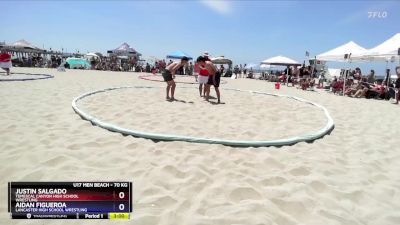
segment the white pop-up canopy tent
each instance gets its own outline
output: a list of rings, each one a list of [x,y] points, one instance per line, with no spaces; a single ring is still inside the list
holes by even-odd
[[[392,60],[399,59],[398,52],[399,47],[400,49],[400,33],[398,33],[393,36],[387,40],[373,48],[367,50],[358,54],[354,54],[354,58],[367,61],[385,61],[387,62]]]
[[[356,43],[352,41],[351,41],[347,43],[346,43],[326,52],[320,54],[315,57],[319,60],[328,61],[343,62],[347,62],[351,63],[353,61],[358,60],[362,60],[358,58],[354,58],[353,55],[357,55],[361,54],[367,50]],[[329,71],[328,69],[328,76],[332,76],[332,74],[337,77],[337,71],[339,70],[333,71]],[[344,57],[347,53],[348,57]],[[343,96],[345,90],[343,88]],[[345,78],[343,82],[346,82]]]
[[[300,63],[294,60],[284,56],[279,55],[279,56],[272,57],[261,62],[261,65],[265,64],[270,65],[291,66],[289,65],[301,65]]]
[[[319,60],[328,61],[344,62],[348,61],[344,56],[346,55],[344,54],[359,55],[367,50],[356,43],[352,41],[351,41],[326,52],[320,54],[315,57]],[[349,60],[352,60],[351,56]]]

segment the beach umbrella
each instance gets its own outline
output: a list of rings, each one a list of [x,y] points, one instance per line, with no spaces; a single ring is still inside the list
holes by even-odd
[[[96,58],[100,58],[97,54],[93,53],[89,53],[84,56],[84,57],[89,59]]]
[[[95,53],[88,53],[84,56],[89,56],[98,57],[100,56]]]
[[[218,56],[220,57],[216,57],[209,59],[215,64],[226,64],[230,65],[232,64],[232,60],[225,58],[223,57],[225,56]]]

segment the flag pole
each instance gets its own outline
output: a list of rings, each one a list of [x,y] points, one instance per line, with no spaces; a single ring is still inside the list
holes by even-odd
[[[349,64],[349,69],[345,71],[343,83],[343,96],[345,96],[345,93],[346,81],[348,73],[351,68],[351,53],[347,54],[347,61]],[[346,58],[346,53],[345,56]]]

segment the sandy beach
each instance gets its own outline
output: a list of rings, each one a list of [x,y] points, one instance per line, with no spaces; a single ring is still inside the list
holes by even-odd
[[[117,90],[92,96],[80,102],[80,106],[95,116],[123,127],[151,132],[242,140],[258,140],[284,138],[318,130],[326,124],[326,118],[318,108],[288,99],[225,90],[221,89],[223,104],[216,105],[205,102],[200,98],[195,84],[178,84],[176,94],[177,102],[165,102],[165,83],[138,79],[142,73],[71,70],[58,73],[56,69],[12,68],[12,72],[54,74],[52,79],[21,82],[0,82],[0,203],[0,224],[70,224],[70,221],[61,220],[11,221],[7,212],[7,181],[133,181],[134,209],[129,224],[142,225],[160,224],[211,225],[239,224],[244,225],[400,225],[400,185],[399,118],[400,107],[386,101],[346,98],[323,92],[302,91],[296,88],[283,87],[275,91],[273,83],[247,79],[227,80],[220,88],[234,88],[297,96],[317,103],[327,108],[335,123],[335,129],[328,135],[311,143],[299,143],[292,146],[276,147],[243,148],[182,142],[160,142],[113,133],[95,126],[79,117],[71,108],[71,100],[84,93],[110,87],[129,86],[152,86],[157,88]],[[105,224],[109,221],[73,221],[77,224]],[[127,221],[117,221],[112,224],[127,224]]]

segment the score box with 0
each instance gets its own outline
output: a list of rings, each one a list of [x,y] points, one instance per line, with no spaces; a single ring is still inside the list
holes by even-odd
[[[75,213],[77,218],[94,218],[124,219],[129,218],[129,213],[132,212],[132,182],[9,182],[9,193],[8,198],[9,206],[9,211],[12,215],[12,218],[53,218],[58,214],[60,219],[64,215],[71,219]]]

